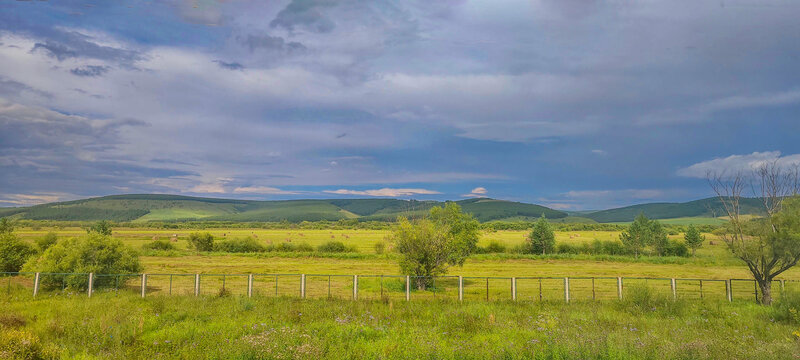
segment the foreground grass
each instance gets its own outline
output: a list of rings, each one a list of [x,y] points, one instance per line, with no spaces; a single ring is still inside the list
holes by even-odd
[[[800,357],[800,346],[792,334],[797,325],[774,319],[775,310],[745,302],[692,302],[661,300],[643,291],[624,302],[578,303],[440,302],[305,300],[285,298],[207,297],[154,297],[143,299],[133,296],[102,294],[92,298],[63,296],[45,297],[34,300],[24,296],[0,299],[0,354],[15,339],[27,339],[24,345],[15,345],[19,352],[26,349],[63,358],[104,359],[112,358],[259,359],[336,359],[345,358],[422,359],[509,359],[524,358],[547,359],[784,359]]]

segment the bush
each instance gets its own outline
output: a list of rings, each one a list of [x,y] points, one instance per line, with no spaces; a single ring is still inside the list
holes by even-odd
[[[146,250],[158,250],[165,251],[174,250],[176,249],[174,245],[170,242],[166,240],[156,240],[145,244],[141,247]]]
[[[0,272],[19,272],[31,256],[36,253],[35,249],[29,244],[17,238],[15,234],[8,232],[0,234]]]
[[[215,244],[214,245],[214,250],[219,252],[240,253],[248,253],[263,252],[267,249],[257,241],[249,237],[244,238],[239,238],[224,240]]]
[[[343,243],[339,241],[329,241],[317,247],[317,251],[321,252],[332,253],[357,252],[357,250],[353,247],[348,247]]]
[[[664,250],[664,256],[672,256],[689,257],[689,250],[685,243],[681,241],[670,239],[667,246]]]
[[[500,243],[496,241],[491,241],[487,246],[485,250],[486,250],[487,253],[504,253],[507,249],[505,245]]]
[[[377,242],[379,243],[375,243],[374,248],[376,254],[383,254],[385,250],[386,245],[385,242]]]
[[[214,248],[214,240],[213,236],[209,233],[202,233],[196,232],[190,234],[188,240],[192,248],[198,251],[212,251]]]
[[[40,281],[44,287],[51,288],[61,286],[62,282],[71,288],[86,289],[88,281],[87,273],[106,274],[123,274],[138,273],[143,270],[135,251],[118,240],[95,233],[91,233],[84,237],[67,239],[62,239],[39,256],[31,259],[26,263],[23,269],[30,272],[57,273],[71,273],[75,275],[59,276],[43,276]],[[114,283],[113,277],[96,277],[94,287],[97,288],[110,285]]]
[[[36,239],[36,244],[40,252],[43,252],[56,243],[58,239],[57,233],[50,231],[52,232],[48,232],[44,237]]]
[[[105,220],[103,220],[94,224],[86,229],[87,233],[94,233],[106,236],[111,236],[112,232],[111,223]]]
[[[577,254],[581,253],[581,249],[578,246],[565,243],[559,243],[556,247],[556,252],[560,254]]]
[[[291,243],[280,243],[274,246],[270,246],[266,249],[267,251],[288,252],[313,252],[314,250],[312,246],[306,243],[301,243],[296,245]]]
[[[771,308],[771,314],[774,319],[779,321],[790,322],[797,324],[800,324],[800,291],[792,290],[785,290]]]

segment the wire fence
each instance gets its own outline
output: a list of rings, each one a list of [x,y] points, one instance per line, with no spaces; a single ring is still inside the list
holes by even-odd
[[[516,301],[586,301],[621,300],[638,289],[645,288],[660,295],[681,299],[730,301],[739,300],[757,301],[761,295],[757,283],[751,279],[704,279],[625,277],[501,277],[439,276],[433,277],[389,275],[289,274],[119,274],[0,272],[0,292],[8,296],[36,296],[78,295],[91,296],[98,293],[133,294],[143,297],[152,296],[219,296],[228,295],[241,296],[384,300]],[[772,286],[773,299],[778,299],[788,290],[800,290],[800,280],[774,280]]]

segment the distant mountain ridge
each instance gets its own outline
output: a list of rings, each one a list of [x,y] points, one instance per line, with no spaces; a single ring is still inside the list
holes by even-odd
[[[680,203],[649,203],[591,212],[585,212],[575,213],[575,215],[588,218],[602,223],[615,222],[626,222],[631,221],[640,213],[644,213],[648,218],[655,219],[667,219],[687,217],[718,217],[726,215],[721,201],[715,197]],[[759,199],[753,198],[740,198],[741,211],[743,214],[758,215],[763,215],[762,205]]]
[[[391,221],[402,215],[409,216],[420,215],[432,208],[445,202],[390,199],[340,199],[263,201],[194,197],[178,195],[144,194],[125,195],[115,195],[39,205],[27,207],[0,209],[0,217],[11,216],[22,219],[43,220],[82,221],[110,220],[115,221],[188,221],[197,220],[220,221],[265,222],[286,220],[292,222],[349,219]],[[567,213],[538,205],[484,198],[455,201],[466,211],[473,214],[480,222],[509,219],[535,219],[543,214],[550,219],[567,218]]]

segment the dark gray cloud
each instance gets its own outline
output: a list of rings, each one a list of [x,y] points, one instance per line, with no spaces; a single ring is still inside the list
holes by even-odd
[[[110,70],[110,67],[106,66],[91,65],[87,65],[82,67],[74,68],[69,71],[76,76],[89,77],[93,77],[102,76]]]
[[[142,55],[138,51],[105,45],[101,45],[89,36],[73,31],[65,31],[53,30],[50,36],[44,41],[35,43],[31,50],[33,52],[40,51],[60,61],[73,58],[85,58],[103,60],[121,64],[131,65],[135,62],[142,59]]]
[[[236,62],[227,62],[220,60],[214,60],[214,62],[218,64],[221,67],[230,70],[241,70],[245,67],[241,64]]]

